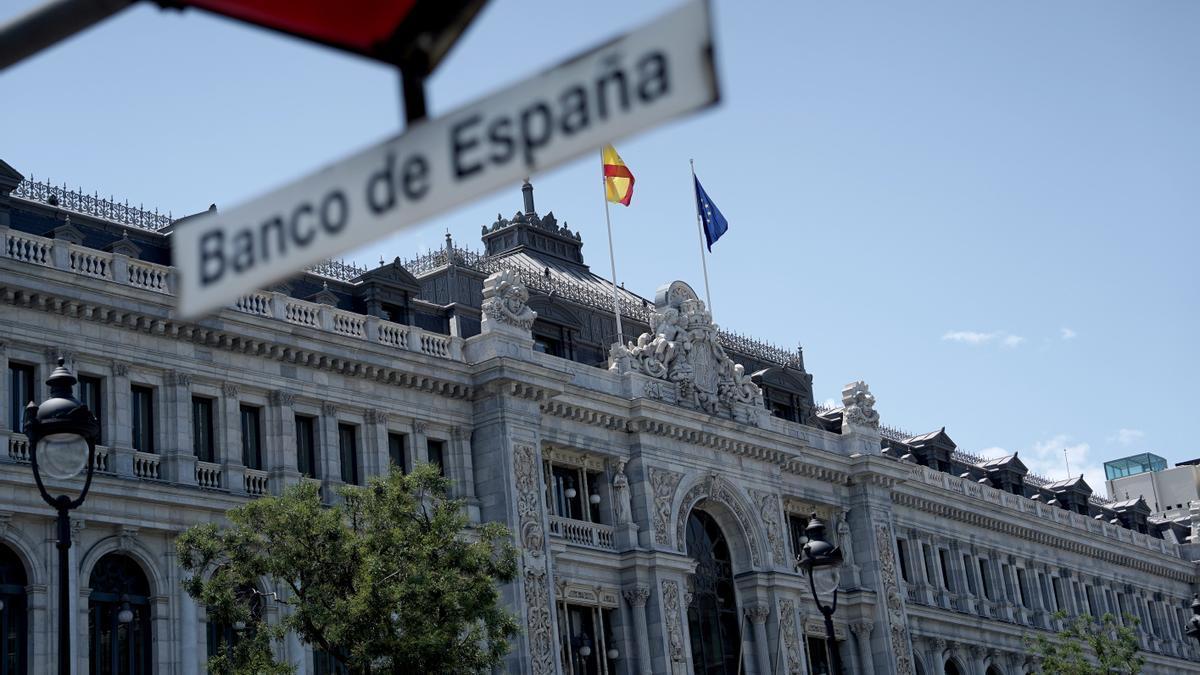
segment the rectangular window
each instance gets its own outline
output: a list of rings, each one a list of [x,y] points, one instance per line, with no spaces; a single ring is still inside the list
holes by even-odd
[[[939,549],[939,558],[941,570],[941,574],[944,588],[953,592],[957,592],[957,590],[952,583],[949,571],[949,557],[947,549]]]
[[[153,388],[137,385],[131,385],[132,409],[132,444],[135,451],[150,453],[155,453],[154,436],[154,421]]]
[[[931,547],[927,544],[921,542],[920,549],[925,571],[925,578],[932,584],[936,583],[937,576],[934,571],[934,564]]]
[[[978,596],[979,594],[976,581],[975,576],[972,572],[972,568],[971,557],[964,553],[962,557],[964,575],[966,579],[968,588],[971,595]]]
[[[405,449],[406,438],[404,434],[396,433],[388,433],[388,445],[389,457],[391,464],[397,467],[401,473],[408,473],[409,470],[405,458],[404,447]]]
[[[296,415],[295,420],[295,428],[298,471],[304,476],[311,478],[318,478],[315,444],[315,418]]]
[[[198,461],[215,462],[215,447],[214,404],[213,399],[200,397],[192,397],[192,406],[193,452]]]
[[[899,539],[896,540],[902,580],[908,582],[910,578],[909,574],[907,557],[907,549],[906,540],[897,538]]]
[[[445,440],[427,439],[427,462],[437,465],[438,469],[440,475],[445,476]]]
[[[1002,563],[1001,566],[1001,576],[1003,583],[1003,587],[1005,599],[1010,603],[1015,604],[1016,602],[1016,593],[1012,586],[1012,580],[1011,571],[1009,565]]]
[[[798,557],[803,555],[803,547],[807,540],[805,531],[808,525],[808,518],[798,514],[788,514],[788,523],[792,546],[794,555]]]
[[[1022,607],[1029,608],[1030,606],[1027,593],[1028,584],[1028,580],[1025,569],[1017,567],[1018,592],[1020,597],[1020,603]]]
[[[1064,606],[1063,602],[1062,581],[1060,577],[1054,577],[1052,580],[1052,587],[1056,611],[1066,611],[1067,608]]]
[[[984,597],[989,600],[993,599],[991,584],[985,559],[979,557],[978,562],[978,567],[983,598]]]
[[[27,404],[31,402],[37,403],[35,389],[35,368],[31,365],[9,363],[9,427],[15,431],[23,432],[24,410]]]
[[[573,467],[548,465],[551,484],[553,511],[556,516],[578,520],[583,520],[582,486],[580,484],[580,471]]]
[[[338,424],[340,467],[341,480],[348,484],[359,484],[358,458],[356,436],[357,429],[354,425],[346,424]]]
[[[240,409],[242,440],[242,449],[243,463],[246,468],[258,470],[263,469],[262,446],[260,410],[257,406],[241,405]]]
[[[98,437],[97,444],[103,445],[103,414],[102,405],[103,399],[102,378],[84,375],[79,377],[80,400],[87,406],[89,410],[101,424]]]

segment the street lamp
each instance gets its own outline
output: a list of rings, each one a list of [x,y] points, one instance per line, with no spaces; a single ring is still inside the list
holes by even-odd
[[[840,548],[832,545],[825,539],[825,524],[813,513],[805,530],[807,542],[804,546],[798,565],[809,581],[813,598],[824,618],[826,633],[826,646],[832,673],[840,675],[842,671],[840,656],[837,647],[832,617],[837,605],[837,594],[843,557]]]
[[[83,504],[93,477],[95,445],[99,432],[99,423],[86,406],[74,397],[72,390],[78,379],[65,367],[63,358],[59,358],[57,367],[46,382],[50,390],[50,397],[39,405],[29,402],[25,412],[24,429],[29,441],[32,469],[36,484],[45,502],[57,511],[57,547],[59,554],[59,626],[58,659],[60,675],[69,675],[71,671],[69,566],[68,553],[71,544],[69,512]],[[42,475],[59,480],[66,480],[75,477],[86,468],[86,478],[80,494],[74,500],[67,493],[51,497],[44,484]]]

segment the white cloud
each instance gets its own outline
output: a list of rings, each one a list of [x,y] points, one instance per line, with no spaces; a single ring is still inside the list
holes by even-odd
[[[951,331],[942,335],[941,340],[973,345],[983,345],[995,342],[1006,348],[1016,348],[1026,341],[1024,337],[1000,331],[987,332],[969,331]]]
[[[1083,474],[1085,480],[1097,495],[1106,495],[1105,478],[1102,462],[1092,457],[1090,445],[1086,442],[1078,441],[1065,434],[1058,434],[1050,438],[1036,442],[1030,447],[1020,451],[1020,458],[1030,471],[1052,480],[1060,480],[1068,477],[1067,466],[1069,461],[1070,477]],[[1064,461],[1064,448],[1066,457]]]
[[[1135,429],[1120,428],[1115,436],[1109,438],[1109,440],[1114,441],[1122,445],[1127,446],[1139,443],[1145,436],[1145,432]]]
[[[1024,342],[1026,338],[1019,336],[1010,334],[1005,336],[1002,341],[1002,345],[1007,348],[1015,348]]]
[[[821,404],[823,407],[832,409],[841,407],[841,403],[832,398],[826,398]]]
[[[1062,341],[1067,341],[1073,339],[1077,336],[1077,333],[1070,328],[1064,327],[1060,329],[1061,333],[1060,332]]]

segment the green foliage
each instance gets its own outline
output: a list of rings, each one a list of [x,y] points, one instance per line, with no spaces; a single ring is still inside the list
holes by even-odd
[[[1140,621],[1136,618],[1125,614],[1124,625],[1119,625],[1112,614],[1106,613],[1098,620],[1088,615],[1079,616],[1067,622],[1062,630],[1052,637],[1041,635],[1025,640],[1032,653],[1041,658],[1040,672],[1058,675],[1107,675],[1115,673],[1134,675],[1140,672],[1145,660],[1140,654],[1136,629]],[[1057,612],[1053,618],[1066,620],[1065,612]]]
[[[446,498],[448,483],[432,465],[423,465],[408,476],[394,470],[388,476],[372,479],[368,487],[343,487],[339,505],[322,507],[316,485],[305,482],[287,489],[283,495],[258,499],[227,513],[231,526],[199,525],[188,530],[176,541],[180,563],[192,575],[184,581],[186,590],[208,609],[210,620],[248,625],[232,649],[209,660],[210,672],[255,675],[293,672],[290,666],[273,661],[269,647],[294,629],[304,641],[331,653],[354,673],[474,673],[497,666],[508,648],[508,639],[518,632],[518,621],[500,606],[498,584],[514,579],[518,565],[509,530],[496,522],[469,529],[461,501]],[[281,613],[280,625],[268,626],[256,621],[251,610],[253,597],[263,579],[286,591],[278,599],[293,611]]]

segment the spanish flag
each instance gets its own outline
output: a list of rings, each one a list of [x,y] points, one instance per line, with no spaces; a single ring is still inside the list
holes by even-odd
[[[606,144],[602,150],[602,165],[606,196],[607,201],[629,206],[632,197],[634,178],[632,174],[611,144]]]

